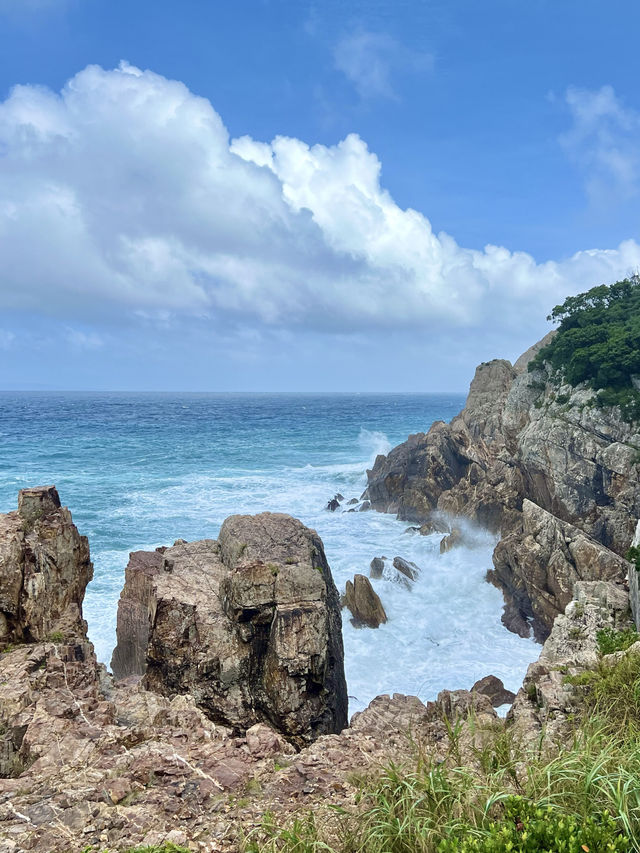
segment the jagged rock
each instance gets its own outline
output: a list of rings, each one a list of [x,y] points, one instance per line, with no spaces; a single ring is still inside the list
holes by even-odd
[[[371,560],[370,566],[370,571],[369,576],[373,579],[380,579],[383,575],[384,568],[386,557],[376,557]]]
[[[387,622],[387,616],[381,601],[367,577],[360,574],[355,574],[353,582],[347,581],[345,594],[342,600],[343,606],[348,608],[353,617],[351,621],[355,628],[365,626],[376,628]]]
[[[93,574],[87,539],[79,535],[67,508],[61,507],[58,493],[54,486],[20,490],[18,501],[18,511],[0,515],[0,644],[43,640],[55,633],[84,633],[85,629],[81,615],[81,607],[86,586]]]
[[[353,506],[358,504],[359,503],[359,499],[357,498],[351,498],[347,503],[348,506]]]
[[[551,632],[545,642],[538,660],[530,665],[523,683],[507,716],[507,720],[514,726],[515,735],[526,743],[535,744],[537,749],[544,745],[557,745],[573,736],[572,721],[584,702],[579,688],[568,682],[567,675],[574,676],[586,669],[596,669],[600,659],[597,638],[598,631],[604,628],[619,630],[629,627],[629,602],[627,592],[617,584],[605,581],[578,581],[575,585],[573,598],[566,607],[566,611],[555,619]]]
[[[359,512],[367,511],[371,509],[371,502],[368,500],[364,500],[360,505],[358,509]]]
[[[465,516],[503,537],[494,557],[495,570],[489,576],[505,590],[505,626],[527,637],[533,627],[537,639],[547,636],[555,613],[561,612],[571,594],[569,572],[556,584],[550,575],[540,594],[522,583],[514,583],[517,541],[505,542],[510,533],[520,536],[523,526],[523,502],[530,501],[563,522],[567,522],[620,556],[626,553],[640,509],[640,466],[636,465],[637,448],[640,444],[638,425],[625,422],[616,410],[596,406],[594,392],[585,386],[559,385],[549,368],[527,371],[526,366],[551,336],[547,336],[519,358],[514,367],[502,359],[478,366],[464,410],[448,424],[435,422],[427,434],[413,435],[386,456],[378,456],[368,475],[368,485],[364,495],[376,510],[396,513],[400,519],[427,524],[434,511]],[[585,569],[584,577],[610,576],[605,573]]]
[[[415,534],[420,532],[420,526],[413,526],[413,525],[408,527],[402,532],[406,535],[415,535]]]
[[[450,533],[441,540],[440,545],[440,554],[444,554],[453,549],[462,546],[464,543],[464,535],[462,531],[459,527],[453,527]]]
[[[287,515],[265,513],[255,516],[232,516],[223,523],[218,539],[182,544],[159,552],[132,554],[118,612],[118,641],[113,660],[114,671],[119,678],[143,673],[146,687],[164,695],[189,692],[210,718],[241,732],[258,722],[268,722],[294,743],[301,744],[322,734],[339,731],[346,725],[346,696],[339,601],[319,536]]]
[[[518,374],[524,373],[527,369],[529,364],[537,355],[542,349],[550,343],[557,333],[556,328],[547,333],[544,337],[533,345],[527,350],[514,362],[513,369]]]
[[[629,567],[625,560],[587,535],[582,530],[557,518],[531,501],[525,500],[523,504],[522,527],[500,541],[494,552],[494,569],[488,573],[488,578],[502,589],[509,606],[503,618],[508,627],[527,636],[530,624],[537,640],[544,641],[551,630],[555,617],[564,611],[573,595],[574,584],[579,580],[610,580],[624,582]]]
[[[503,684],[502,680],[493,675],[489,675],[475,682],[471,689],[472,692],[476,692],[484,695],[488,697],[493,707],[499,707],[505,704],[512,704],[515,698],[516,694],[506,689]]]
[[[332,512],[336,511],[340,506],[340,502],[336,496],[328,501],[327,506],[326,504],[326,509]]]
[[[442,533],[447,534],[451,532],[451,528],[448,522],[443,519],[440,519],[436,517],[431,517],[430,519],[419,526],[418,528],[420,535],[430,535],[436,533]]]
[[[435,422],[427,434],[413,435],[386,456],[379,455],[368,475],[368,486],[364,495],[376,510],[396,513],[400,519],[424,524],[434,510],[466,516],[492,531],[506,535],[520,525],[522,501],[527,498],[562,519],[574,524],[619,554],[624,554],[632,537],[634,521],[640,516],[640,482],[634,455],[640,443],[637,427],[622,420],[615,411],[594,406],[594,393],[585,387],[558,386],[543,369],[529,373],[523,367],[531,359],[530,351],[518,360],[516,370],[507,361],[498,360],[478,366],[464,410],[448,424]]]
[[[399,556],[396,556],[393,561],[393,565],[396,569],[399,572],[411,581],[415,581],[418,577],[420,573],[419,567],[414,563]]]

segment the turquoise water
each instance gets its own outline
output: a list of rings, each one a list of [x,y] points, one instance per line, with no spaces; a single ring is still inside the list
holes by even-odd
[[[15,508],[18,488],[54,482],[82,534],[88,535],[96,573],[85,599],[85,614],[99,658],[108,664],[115,639],[116,609],[129,551],[171,543],[176,539],[215,538],[223,520],[230,514],[278,511],[290,513],[319,531],[339,590],[355,572],[366,573],[372,557],[400,555],[416,562],[423,571],[412,593],[385,578],[374,582],[390,620],[378,630],[356,630],[344,619],[346,666],[352,712],[380,693],[396,691],[432,699],[440,689],[466,687],[492,671],[515,690],[540,648],[506,631],[500,623],[502,595],[483,580],[491,565],[492,537],[478,531],[474,546],[439,556],[439,538],[406,535],[406,524],[380,513],[328,513],[324,508],[330,496],[340,491],[346,498],[359,497],[366,484],[365,472],[377,455],[438,419],[449,420],[464,404],[463,394],[125,394],[18,393],[0,392],[0,512]]]

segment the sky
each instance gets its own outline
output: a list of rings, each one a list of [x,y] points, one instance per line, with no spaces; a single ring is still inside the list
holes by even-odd
[[[546,315],[567,296],[640,270],[640,95],[636,39],[640,18],[637,0],[528,0],[323,0],[0,0],[0,390],[327,391],[459,391],[467,388],[477,363],[497,357],[513,359],[550,329]]]

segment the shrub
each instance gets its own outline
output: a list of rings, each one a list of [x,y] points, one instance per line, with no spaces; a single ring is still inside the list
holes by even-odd
[[[602,655],[609,654],[620,651],[624,651],[640,639],[640,635],[632,628],[628,628],[618,631],[610,627],[606,627],[598,631],[596,635],[599,650]]]
[[[550,806],[541,807],[520,797],[514,796],[507,799],[504,804],[504,812],[500,820],[490,824],[488,830],[481,834],[469,832],[461,836],[457,831],[454,838],[445,840],[438,846],[438,853],[521,853],[540,853],[547,850],[556,853],[579,853],[583,851],[608,851],[621,853],[632,849],[629,840],[621,834],[619,825],[608,812],[583,818],[567,814]]]
[[[640,374],[640,275],[635,275],[611,285],[601,285],[577,296],[567,298],[563,304],[555,307],[548,319],[559,323],[557,335],[537,355],[529,364],[529,370],[539,369],[546,362],[572,386],[585,382],[598,392],[598,403],[604,406],[619,406],[624,417],[631,421],[640,420],[640,394],[633,386],[632,377]]]

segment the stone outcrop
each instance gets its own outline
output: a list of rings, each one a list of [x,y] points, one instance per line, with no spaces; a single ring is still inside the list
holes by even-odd
[[[524,353],[514,366],[502,359],[478,366],[464,410],[448,424],[436,421],[427,433],[413,435],[386,456],[379,456],[368,474],[368,485],[364,495],[377,510],[396,513],[398,517],[419,524],[428,523],[436,511],[467,517],[503,537],[517,536],[497,548],[492,578],[506,593],[505,625],[525,635],[531,622],[541,640],[548,634],[555,614],[561,612],[571,596],[570,583],[603,568],[602,578],[611,577],[612,559],[576,566],[569,570],[561,559],[563,576],[556,587],[550,574],[545,581],[531,563],[532,555],[521,555],[516,544],[524,529],[523,507],[528,502],[580,530],[589,538],[620,555],[626,554],[640,510],[640,482],[638,460],[640,437],[637,426],[625,422],[616,410],[599,408],[590,389],[559,384],[546,368],[528,372],[527,365],[545,340]],[[525,558],[530,563],[526,569],[521,564]]]
[[[550,632],[555,618],[562,613],[573,596],[574,585],[577,581],[608,580],[622,584],[626,581],[628,562],[589,536],[576,526],[560,520],[531,501],[525,500],[523,504],[522,524],[497,544],[494,554],[494,568],[487,577],[504,591],[506,604],[502,622],[511,630],[528,637],[531,627],[537,640],[544,641]]]
[[[580,581],[575,584],[573,599],[569,603],[564,614],[558,616],[537,660],[529,666],[524,682],[506,719],[514,725],[514,733],[525,743],[540,745],[542,739],[547,746],[557,745],[570,738],[573,732],[572,722],[581,709],[583,700],[580,688],[572,684],[568,678],[578,675],[585,669],[597,669],[600,659],[597,637],[598,631],[607,628],[621,630],[630,627],[628,594],[620,585],[604,581]]]
[[[67,508],[61,507],[59,496],[54,486],[20,490],[17,510],[0,516],[0,647],[9,643],[28,642],[47,639],[50,635],[60,633],[67,634],[85,630],[81,622],[81,608],[86,586],[93,574],[87,539],[79,535]]]
[[[341,603],[350,611],[353,617],[351,621],[354,627],[367,627],[376,628],[387,622],[387,616],[381,601],[367,577],[360,574],[355,574],[353,582],[347,580],[345,593]]]
[[[502,680],[493,675],[488,675],[474,683],[470,691],[479,693],[487,697],[490,701],[493,707],[499,707],[506,704],[512,704],[516,695],[504,687]]]
[[[386,456],[378,456],[369,474],[365,495],[376,510],[397,513],[400,518],[424,524],[435,510],[465,516],[495,532],[508,533],[519,525],[523,500],[527,498],[561,519],[576,524],[603,544],[621,554],[627,550],[640,509],[640,483],[635,459],[640,448],[638,429],[622,420],[614,410],[596,407],[593,392],[587,389],[558,386],[544,370],[516,371],[508,361],[498,360],[478,366],[464,410],[448,424],[436,421],[427,433],[413,435]]]
[[[113,851],[168,842],[201,853],[238,851],[241,836],[259,828],[267,810],[283,823],[302,810],[323,820],[336,809],[355,810],[360,796],[358,778],[391,762],[426,761],[438,764],[452,760],[473,768],[489,734],[503,727],[491,705],[500,700],[490,676],[471,690],[442,691],[434,703],[399,695],[378,697],[340,733],[283,736],[280,720],[257,719],[249,727],[223,724],[212,717],[203,700],[215,696],[214,684],[241,707],[244,694],[230,689],[261,640],[264,666],[255,665],[256,685],[267,694],[259,676],[269,668],[285,697],[298,696],[295,679],[321,662],[305,658],[316,655],[316,605],[323,603],[327,630],[338,615],[337,597],[318,535],[287,515],[233,516],[223,526],[218,541],[178,542],[171,548],[132,554],[122,601],[118,661],[121,678],[116,682],[96,660],[80,610],[90,567],[88,548],[52,491],[35,490],[33,502],[27,492],[19,504],[25,511],[0,517],[1,591],[7,601],[15,568],[26,552],[13,520],[21,516],[30,551],[37,554],[43,582],[25,586],[11,625],[18,642],[0,655],[0,853],[61,853],[88,848]],[[629,625],[628,596],[618,583],[577,581],[574,599],[556,620],[538,662],[533,664],[506,720],[521,743],[550,748],[572,734],[572,720],[581,703],[580,688],[567,684],[566,677],[598,664],[597,632],[601,627],[624,628]],[[47,598],[52,602],[54,630],[43,639],[32,638],[33,630],[44,630],[39,608]],[[191,692],[167,690],[168,675]],[[329,653],[340,652],[328,640],[325,673],[330,671]],[[205,638],[223,643],[219,649],[206,649]],[[229,658],[246,646],[246,657]],[[640,652],[638,643],[627,654]]]
[[[265,513],[255,516],[232,516],[223,523],[218,540],[176,544],[171,548],[132,554],[118,611],[118,642],[113,659],[114,674],[119,678],[143,674],[146,688],[165,695],[189,693],[212,720],[242,733],[259,721],[269,724],[298,746],[326,733],[339,732],[347,723],[347,699],[344,675],[340,602],[318,534],[286,515]]]

